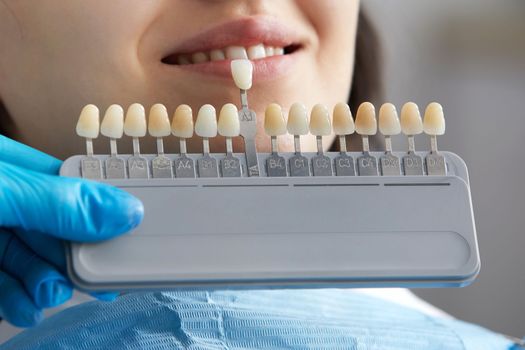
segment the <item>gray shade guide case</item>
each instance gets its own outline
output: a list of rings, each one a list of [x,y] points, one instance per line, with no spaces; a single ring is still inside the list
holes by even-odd
[[[409,287],[449,287],[469,284],[479,272],[480,264],[467,170],[464,162],[454,153],[440,152],[445,158],[448,172],[447,176],[348,176],[268,177],[264,166],[259,177],[217,178],[119,179],[101,181],[117,186],[141,199],[145,207],[144,223],[130,233],[102,243],[70,243],[67,248],[68,273],[72,281],[80,288],[87,291],[184,288],[188,289],[213,288],[375,287],[386,286]],[[82,156],[73,156],[63,163],[60,175],[80,177]],[[259,162],[264,165],[270,154],[258,154]],[[338,153],[325,153],[332,160],[342,156]],[[379,159],[384,153],[372,151],[369,155]],[[202,158],[201,154],[188,154],[193,161]],[[243,154],[235,154],[242,164],[246,168]],[[310,162],[316,153],[303,153]],[[225,154],[212,154],[217,163]],[[288,163],[294,155],[282,153]],[[348,153],[357,160],[363,153]],[[108,156],[96,155],[103,164]],[[174,162],[179,155],[165,155]],[[151,162],[155,156],[142,155]],[[405,153],[393,152],[401,159]],[[417,152],[425,160],[425,152]],[[118,155],[126,160],[130,156]]]

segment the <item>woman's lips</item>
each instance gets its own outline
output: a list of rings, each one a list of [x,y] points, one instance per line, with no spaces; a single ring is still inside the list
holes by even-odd
[[[221,24],[206,30],[186,40],[172,50],[169,54],[162,58],[162,63],[181,71],[194,72],[221,77],[231,77],[230,68],[231,59],[247,58],[252,60],[254,67],[254,80],[263,80],[284,74],[289,71],[305,45],[305,39],[300,37],[295,31],[275,19],[261,16],[254,16]]]

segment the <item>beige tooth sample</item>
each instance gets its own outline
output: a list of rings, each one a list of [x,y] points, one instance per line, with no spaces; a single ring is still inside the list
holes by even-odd
[[[274,137],[286,134],[287,132],[286,123],[283,114],[282,109],[280,105],[276,103],[272,103],[267,106],[265,113],[265,118],[264,123],[265,133],[270,136]]]
[[[340,148],[341,153],[347,153],[346,140],[346,135],[354,134],[355,130],[355,124],[348,104],[340,102],[336,104],[333,111],[333,130],[335,134],[339,136],[339,140]]]
[[[360,105],[356,114],[355,127],[357,133],[361,135],[370,136],[377,134],[377,122],[375,114],[375,107],[369,102],[365,102]]]
[[[427,107],[425,111],[423,125],[424,132],[429,135],[443,135],[445,132],[445,122],[443,110],[442,106],[436,102],[431,102]]]
[[[241,46],[230,46],[226,48],[225,53],[227,59],[235,60],[240,59],[248,59],[248,56],[245,48]]]
[[[76,132],[78,136],[83,137],[87,139],[94,139],[98,137],[100,128],[99,114],[99,110],[94,104],[89,104],[82,108],[76,127]]]
[[[242,90],[248,90],[252,87],[253,66],[250,60],[244,59],[237,59],[231,61],[231,68],[232,76],[237,87]]]
[[[104,117],[101,124],[100,131],[104,136],[114,139],[118,139],[123,136],[124,118],[124,112],[121,106],[116,104],[112,104],[114,105],[109,106],[105,113]]]
[[[185,139],[193,137],[193,115],[191,107],[185,104],[181,104],[183,105],[179,105],[175,111],[171,125],[171,131],[174,136]]]
[[[239,136],[240,132],[240,124],[239,120],[237,107],[231,103],[226,103],[221,109],[219,114],[218,127],[218,133],[222,136],[231,138]]]
[[[195,133],[199,136],[205,138],[209,138],[216,137],[217,133],[217,128],[216,111],[214,107],[209,104],[205,104],[199,109],[197,117],[195,124]]]
[[[309,130],[312,135],[318,136],[326,136],[331,134],[332,130],[328,109],[325,105],[321,104],[316,104],[312,110],[310,119]]]
[[[261,44],[253,46],[252,46],[248,48],[247,53],[249,59],[252,60],[258,59],[266,57],[266,54],[264,46]]]
[[[144,107],[140,103],[135,103],[130,105],[126,113],[124,125],[124,132],[126,135],[134,138],[143,137],[146,135],[147,131],[146,116]]]
[[[149,134],[154,137],[159,138],[166,137],[171,134],[171,128],[167,110],[163,104],[156,104],[151,107],[149,115],[148,130]]]
[[[397,135],[401,132],[401,127],[396,108],[393,104],[389,103],[384,103],[381,107],[379,111],[379,129],[382,134],[386,136],[390,136]]]
[[[288,116],[287,129],[289,134],[296,136],[303,135],[307,135],[309,132],[308,120],[307,111],[305,105],[300,103],[294,103],[290,108]]]
[[[406,135],[411,136],[421,134],[423,131],[423,125],[418,106],[412,102],[408,102],[403,105],[401,112],[401,116],[400,120],[402,132]]]

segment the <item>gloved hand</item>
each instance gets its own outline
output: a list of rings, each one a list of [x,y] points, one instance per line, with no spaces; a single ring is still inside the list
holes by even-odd
[[[71,298],[73,286],[65,276],[64,240],[86,242],[105,240],[127,232],[139,224],[143,216],[143,205],[138,199],[117,188],[92,181],[57,176],[61,162],[57,159],[0,135],[0,317],[19,327],[27,327],[37,324],[42,317],[42,309],[59,305]]]

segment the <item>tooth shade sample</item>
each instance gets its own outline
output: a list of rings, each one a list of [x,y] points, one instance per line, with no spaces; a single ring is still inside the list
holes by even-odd
[[[401,131],[401,127],[396,108],[393,104],[389,103],[385,103],[380,107],[379,114],[379,129],[382,134],[386,136],[398,135]]]
[[[429,135],[443,135],[445,132],[445,122],[443,110],[441,105],[436,102],[431,102],[427,107],[425,111],[423,125],[424,132]]]
[[[146,135],[147,131],[146,116],[144,107],[140,104],[134,103],[127,109],[124,125],[124,132],[127,136],[134,137],[143,137]]]
[[[308,119],[306,107],[300,103],[294,103],[290,108],[288,117],[287,128],[288,132],[292,135],[307,135],[309,131],[308,123]]]
[[[99,134],[100,125],[99,116],[99,110],[94,104],[89,104],[82,108],[76,127],[76,132],[78,136],[86,138],[93,139],[97,138]]]
[[[375,114],[375,108],[370,102],[365,102],[360,105],[356,114],[355,127],[358,134],[362,135],[366,135],[368,136],[377,134],[377,122]]]
[[[321,104],[316,104],[313,108],[311,114],[309,128],[311,134],[317,136],[326,136],[331,134],[332,130],[328,109],[325,105]]]
[[[183,104],[179,106],[175,111],[171,125],[171,131],[174,136],[181,138],[191,138],[193,135],[193,121],[192,110],[190,106]]]
[[[268,105],[265,111],[265,115],[264,126],[266,134],[270,136],[278,136],[286,134],[287,130],[285,120],[282,111],[281,106],[275,103],[271,103],[273,104]]]
[[[103,135],[107,137],[117,139],[123,137],[124,115],[124,111],[120,105],[112,104],[106,111],[104,117],[102,121],[100,130]]]
[[[165,106],[161,104],[156,104],[151,107],[149,115],[148,130],[149,134],[154,137],[160,138],[161,137],[168,137],[171,133],[171,128],[167,110]]]
[[[404,104],[401,111],[401,117],[400,119],[402,132],[406,135],[417,135],[423,133],[423,125],[418,106],[414,102],[409,102]]]
[[[250,89],[252,85],[253,65],[249,60],[245,59],[239,59],[231,61],[231,66],[232,76],[237,87],[242,90],[246,90]]]
[[[240,132],[240,124],[237,107],[231,103],[226,103],[221,109],[219,115],[218,128],[218,132],[221,136],[228,137],[235,137],[239,136]]]
[[[226,58],[233,60],[242,59],[248,59],[248,56],[245,48],[244,47],[236,46],[231,46],[226,48],[225,52],[226,54]]]
[[[349,106],[345,103],[339,103],[335,105],[333,112],[333,130],[336,135],[347,135],[355,133],[355,126],[354,122]]]
[[[248,48],[247,53],[249,59],[252,60],[253,60],[266,57],[266,54],[264,46],[261,44],[253,46],[252,46]]]
[[[226,58],[224,52],[221,50],[212,50],[210,53],[210,60],[213,61],[225,60]]]
[[[199,110],[195,125],[195,133],[199,136],[206,138],[211,138],[217,136],[217,129],[216,110],[211,104],[207,104],[202,106]]]

